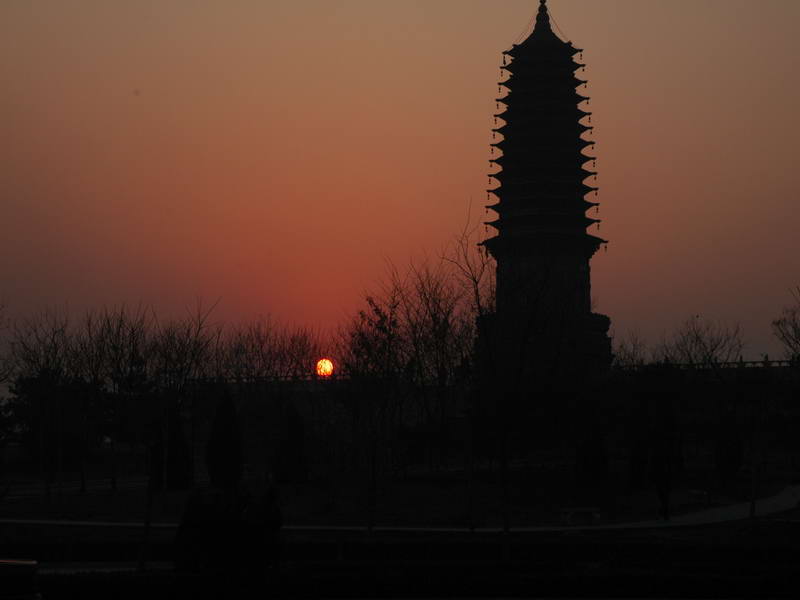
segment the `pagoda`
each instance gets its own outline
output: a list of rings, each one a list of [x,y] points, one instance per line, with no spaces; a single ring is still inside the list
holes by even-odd
[[[595,173],[586,166],[594,160],[586,153],[595,143],[584,138],[591,132],[591,113],[581,108],[589,99],[577,91],[585,82],[574,74],[584,66],[574,58],[582,52],[552,30],[546,0],[541,0],[534,29],[525,40],[504,53],[504,74],[495,122],[492,164],[500,169],[489,176],[498,184],[489,191],[497,200],[487,208],[497,213],[496,219],[486,223],[495,229],[497,234],[481,243],[496,260],[496,313],[489,322],[497,358],[504,367],[514,369],[514,377],[533,375],[582,377],[600,374],[611,365],[610,319],[591,310],[590,259],[606,241],[587,232],[587,228],[600,223],[586,214],[599,205],[586,199],[598,189],[587,182]]]

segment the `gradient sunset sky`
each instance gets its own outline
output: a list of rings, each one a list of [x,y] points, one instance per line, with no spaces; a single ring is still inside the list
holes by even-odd
[[[383,275],[387,258],[400,266],[425,253],[435,257],[464,225],[468,212],[484,221],[491,125],[502,51],[518,40],[536,11],[537,0],[1,0],[0,5],[0,194],[4,214],[0,296],[12,317],[54,305],[74,310],[120,304],[151,304],[163,313],[180,313],[198,297],[215,302],[219,319],[244,320],[266,315],[298,324],[334,325],[357,307],[364,291]],[[633,329],[654,340],[691,314],[743,323],[748,356],[779,352],[768,327],[800,280],[796,168],[800,127],[800,0],[549,0],[551,13],[567,39],[585,50],[598,162],[602,226],[599,235],[611,244],[592,261],[594,294],[619,335]]]

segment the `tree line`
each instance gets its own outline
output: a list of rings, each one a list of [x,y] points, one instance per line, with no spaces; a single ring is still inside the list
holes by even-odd
[[[309,328],[288,326],[269,318],[234,326],[214,323],[213,309],[199,305],[181,318],[162,319],[153,308],[119,307],[88,311],[78,316],[51,310],[4,323],[5,348],[0,356],[0,383],[7,385],[9,396],[0,401],[0,445],[19,439],[48,489],[59,482],[65,470],[78,471],[84,490],[93,458],[102,453],[111,487],[116,488],[119,462],[134,460],[137,472],[161,472],[160,485],[185,485],[185,469],[171,466],[192,453],[181,421],[198,383],[261,381],[310,378],[319,357],[332,356],[339,374],[348,377],[360,391],[380,387],[385,393],[373,394],[371,404],[386,410],[362,410],[358,426],[396,423],[409,417],[441,424],[450,417],[451,389],[469,367],[476,309],[482,310],[490,273],[486,256],[479,260],[464,240],[448,257],[412,265],[404,272],[391,266],[383,283],[364,296],[364,306],[334,332],[326,335]],[[466,257],[456,270],[459,251]]]
[[[287,326],[269,319],[227,327],[213,321],[213,308],[196,307],[181,318],[161,319],[153,309],[121,307],[90,311],[76,317],[52,310],[4,324],[7,345],[0,359],[0,375],[11,395],[0,402],[0,445],[15,436],[21,440],[49,488],[69,466],[77,470],[85,489],[89,459],[99,451],[108,457],[110,486],[115,487],[121,447],[147,463],[140,470],[160,473],[161,485],[180,485],[190,478],[179,465],[190,453],[180,419],[197,381],[245,382],[260,379],[309,378],[317,358],[332,356],[339,373],[349,377],[351,394],[347,402],[353,439],[364,445],[360,454],[372,470],[390,470],[408,462],[398,436],[413,436],[415,431],[426,431],[429,463],[443,463],[454,436],[454,423],[469,413],[469,392],[474,388],[477,324],[494,310],[494,267],[490,258],[475,248],[473,232],[465,231],[442,257],[413,264],[402,270],[390,265],[382,283],[363,295],[363,305],[332,334],[326,335],[308,328]],[[739,360],[743,346],[740,327],[692,316],[650,349],[634,334],[615,339],[615,366],[622,367],[656,363],[709,364]],[[788,356],[795,359],[800,352],[800,289],[772,325]]]
[[[7,350],[3,358],[3,375],[9,386],[10,396],[2,402],[1,442],[18,435],[49,488],[67,467],[80,471],[81,487],[85,489],[88,463],[92,455],[100,452],[109,457],[109,478],[113,489],[116,485],[119,446],[123,443],[132,456],[149,456],[162,464],[159,469],[167,479],[179,477],[168,468],[169,458],[188,453],[179,422],[192,385],[199,380],[298,376],[305,374],[321,346],[320,335],[308,329],[283,327],[269,320],[226,329],[211,322],[212,311],[199,306],[184,318],[161,320],[153,309],[119,307],[90,311],[76,318],[52,310],[14,322],[8,328]]]

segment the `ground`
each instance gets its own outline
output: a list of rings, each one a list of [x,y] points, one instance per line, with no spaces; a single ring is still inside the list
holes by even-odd
[[[463,469],[410,473],[402,481],[378,480],[372,525],[410,527],[501,527],[504,519],[502,479],[498,469],[477,469],[470,484]],[[659,505],[654,489],[631,490],[627,483],[627,463],[621,459],[613,462],[607,480],[593,485],[577,485],[571,467],[563,465],[514,466],[509,476],[508,515],[511,527],[522,527],[564,524],[564,508],[577,507],[597,508],[601,524],[658,519]],[[76,477],[66,473],[62,485],[52,485],[49,499],[45,497],[41,483],[29,477],[6,478],[0,487],[3,518],[144,522],[146,503],[146,479],[142,477],[119,478],[117,492],[112,491],[108,480],[91,479],[87,493],[80,493]],[[363,477],[342,478],[331,481],[280,485],[280,500],[286,525],[317,525],[366,526],[369,519],[368,481]],[[745,469],[727,485],[719,485],[712,470],[696,468],[678,478],[671,495],[672,513],[677,515],[705,508],[749,500],[753,489],[752,477]],[[154,496],[152,522],[172,523],[179,522],[188,492],[159,492]],[[774,469],[758,485],[757,494],[761,497],[773,495],[792,481],[791,473]]]

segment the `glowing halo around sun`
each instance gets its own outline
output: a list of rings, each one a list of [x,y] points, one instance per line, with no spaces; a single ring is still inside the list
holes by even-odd
[[[316,372],[317,376],[324,378],[329,378],[333,376],[334,372],[334,365],[332,360],[328,358],[321,358],[316,364]]]

